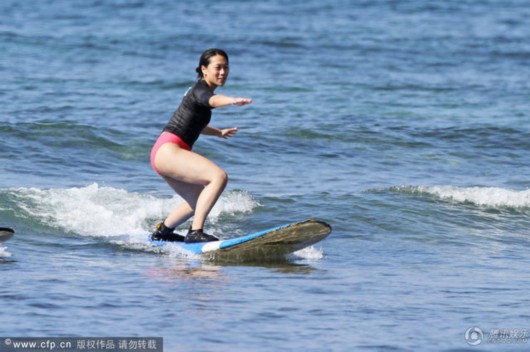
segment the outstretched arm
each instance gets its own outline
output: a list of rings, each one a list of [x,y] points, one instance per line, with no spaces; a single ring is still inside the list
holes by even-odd
[[[209,103],[212,107],[216,108],[228,106],[232,105],[239,106],[247,105],[252,103],[252,99],[246,98],[236,98],[218,94],[216,94],[209,99]],[[237,133],[238,129],[234,127],[234,128],[221,129],[208,125],[202,130],[202,134],[215,136],[226,139],[232,137]]]
[[[226,139],[231,137],[235,135],[236,134],[238,130],[237,128],[233,128],[221,129],[208,125],[202,130],[202,134],[215,136]]]
[[[252,99],[246,98],[236,98],[218,94],[215,94],[217,95],[213,95],[209,100],[209,105],[215,108],[216,108],[228,106],[232,105],[239,106],[247,105],[252,103]]]

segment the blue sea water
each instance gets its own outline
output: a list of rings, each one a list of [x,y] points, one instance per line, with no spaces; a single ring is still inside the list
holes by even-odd
[[[5,1],[0,2],[0,225],[16,228],[16,236],[0,245],[0,334],[5,337],[116,336],[163,336],[165,351],[445,351],[528,350],[527,340],[487,341],[498,328],[523,333],[530,328],[530,237],[530,68],[530,8],[526,0],[366,1],[329,0],[215,1],[111,0]],[[202,136],[194,148],[227,170],[231,182],[209,218],[207,229],[225,238],[308,218],[319,218],[334,226],[330,238],[280,263],[211,263],[174,248],[153,250],[145,241],[146,235],[180,200],[149,166],[150,147],[195,78],[194,71],[202,50],[220,46],[230,54],[231,74],[220,93],[254,98],[253,105],[215,110],[212,125],[239,128],[239,134],[229,141]],[[464,338],[469,328],[480,328],[485,334],[477,347]]]

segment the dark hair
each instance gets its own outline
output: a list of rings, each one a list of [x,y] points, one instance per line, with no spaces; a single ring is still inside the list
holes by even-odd
[[[209,65],[210,61],[211,58],[217,55],[223,56],[226,60],[228,64],[229,60],[227,53],[224,50],[220,49],[213,48],[207,50],[203,52],[200,58],[198,67],[196,69],[197,75],[198,73],[198,78],[203,78],[202,67],[203,66],[207,67]]]

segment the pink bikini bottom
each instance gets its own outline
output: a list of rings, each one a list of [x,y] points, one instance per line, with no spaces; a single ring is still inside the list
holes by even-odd
[[[150,158],[151,164],[154,170],[159,174],[160,174],[159,170],[155,167],[155,158],[158,151],[161,146],[167,143],[172,143],[177,145],[182,148],[187,150],[191,150],[191,147],[178,136],[170,132],[164,131],[159,137],[155,143],[151,151]]]

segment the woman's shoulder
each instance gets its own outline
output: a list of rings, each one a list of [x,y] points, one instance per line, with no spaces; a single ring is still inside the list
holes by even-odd
[[[198,80],[189,90],[187,94],[188,98],[190,98],[197,102],[201,105],[209,105],[209,98],[215,94],[209,89],[209,87],[204,80]]]

